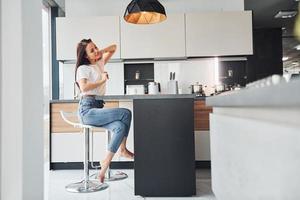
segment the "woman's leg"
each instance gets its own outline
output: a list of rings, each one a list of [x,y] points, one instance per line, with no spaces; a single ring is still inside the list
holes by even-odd
[[[131,111],[127,109],[123,108],[113,108],[101,109],[93,108],[95,109],[90,109],[82,118],[83,123],[96,126],[103,126],[103,127],[108,124],[115,121],[121,121],[124,125],[125,123],[126,129],[125,134],[120,147],[120,155],[127,158],[133,159],[134,155],[134,154],[127,149],[126,146],[127,137],[130,129],[131,120],[132,118]]]
[[[102,126],[102,127],[107,129],[110,131],[111,135],[110,143],[108,145],[108,151],[115,153],[118,149],[123,140],[123,139],[125,135],[126,128],[125,124],[120,121],[115,121],[113,122]]]
[[[102,183],[104,180],[105,174],[109,165],[110,165],[112,159],[115,153],[119,147],[124,137],[126,129],[126,125],[122,122],[120,121],[116,121],[105,125],[101,127],[103,127],[107,129],[111,132],[111,139],[109,144],[108,145],[108,151],[104,160],[102,161],[101,162],[101,169],[99,174],[99,178]]]
[[[110,123],[115,121],[119,121],[123,122],[126,126],[125,136],[127,137],[130,128],[131,118],[131,114],[130,110],[123,108],[105,108],[101,109],[95,108],[91,108],[93,109],[89,109],[87,113],[82,116],[82,122],[85,124],[102,127],[102,126]]]
[[[115,153],[108,151],[104,160],[102,161],[101,162],[101,169],[99,175],[100,182],[103,183],[105,178],[105,174],[108,168]]]
[[[134,153],[130,152],[126,147],[127,137],[124,137],[121,144],[119,148],[119,154],[122,158],[123,157],[131,159],[134,159]]]

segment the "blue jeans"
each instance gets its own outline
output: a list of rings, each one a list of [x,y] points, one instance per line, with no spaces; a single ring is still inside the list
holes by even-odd
[[[107,129],[112,132],[110,143],[108,146],[108,151],[115,153],[118,149],[124,137],[127,137],[129,132],[131,121],[131,111],[127,109],[123,108],[103,108],[103,100],[97,100],[93,97],[87,96],[89,97],[84,97],[80,99],[79,106],[79,114],[81,122],[84,124],[90,125],[98,127],[102,127]]]

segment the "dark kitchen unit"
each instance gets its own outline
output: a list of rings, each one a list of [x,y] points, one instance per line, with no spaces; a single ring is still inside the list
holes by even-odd
[[[127,94],[126,87],[128,85],[144,85],[145,90],[145,94],[149,93],[148,92],[148,83],[150,82],[154,82],[154,63],[128,63],[124,64],[124,81],[125,81],[124,85],[125,89],[124,87],[125,94]]]
[[[282,46],[282,28],[259,28],[257,29],[253,29],[253,55],[247,56],[247,64],[246,69],[247,79],[247,83],[251,82],[267,77],[271,75],[276,74],[282,75],[283,71],[283,64],[282,57],[283,53]]]
[[[253,29],[253,46],[254,48],[253,55],[248,56],[245,60],[229,60],[219,62],[219,78],[220,82],[224,85],[227,90],[236,86],[244,86],[248,83],[267,77],[271,75],[276,74],[282,75],[283,71],[282,52],[282,30],[279,28],[262,28],[258,29]]]
[[[247,78],[246,71],[246,60],[238,60],[236,61],[220,61],[219,66],[219,79],[221,83],[229,87],[232,87],[237,85],[244,86],[246,85]]]
[[[171,98],[169,99],[134,99],[134,139],[135,159],[134,163],[135,177],[135,195],[139,195],[147,197],[176,197],[191,196],[196,194],[195,156],[194,125],[194,98]]]

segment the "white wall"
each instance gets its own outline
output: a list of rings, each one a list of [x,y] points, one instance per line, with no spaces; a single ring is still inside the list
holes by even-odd
[[[206,85],[211,88],[215,83],[215,62],[214,58],[206,58],[202,59],[183,61],[174,61],[156,62],[154,68],[154,77],[156,82],[160,82],[162,94],[167,92],[167,83],[169,79],[170,72],[175,72],[176,76],[175,78],[178,82],[178,88],[182,89],[183,94],[187,94],[190,93],[190,88],[189,90],[190,85],[199,82],[199,84]]]
[[[85,16],[109,16],[114,15],[123,16],[125,10],[127,6],[132,0],[65,0],[65,7],[66,17]],[[187,0],[159,0],[165,8],[167,13],[186,13],[190,12],[211,11],[223,11],[244,10],[244,0]]]
[[[0,176],[1,189],[0,200],[39,200],[43,199],[43,109],[42,52],[42,34],[41,15],[42,1],[38,0],[1,0],[1,34],[1,76],[0,80],[1,100],[0,110],[1,120],[1,142],[0,146],[1,160],[1,178]]]

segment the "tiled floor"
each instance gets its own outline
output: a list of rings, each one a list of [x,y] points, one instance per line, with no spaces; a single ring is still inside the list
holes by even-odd
[[[159,200],[172,200],[170,199],[182,200],[186,199],[193,200],[216,200],[211,190],[211,185],[210,170],[197,170],[197,177],[196,181],[197,187],[197,195],[192,197],[178,198],[144,198],[140,196],[134,196],[134,175],[133,170],[121,170],[128,174],[129,178],[121,181],[113,182],[109,182],[109,188],[103,191],[91,193],[83,194],[74,193],[70,193],[65,190],[66,185],[73,182],[77,182],[81,178],[83,174],[83,170],[59,170],[53,171],[45,170],[45,200],[131,200],[136,199]],[[89,172],[93,174],[93,171]]]

